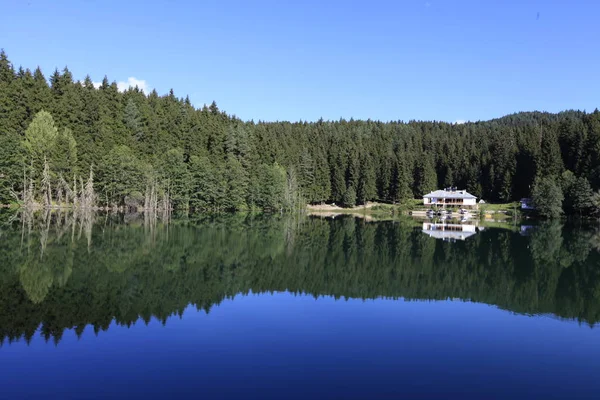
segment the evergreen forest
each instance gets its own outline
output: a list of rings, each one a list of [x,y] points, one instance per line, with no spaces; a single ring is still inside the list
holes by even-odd
[[[224,211],[247,210],[293,210],[309,203],[333,202],[345,206],[361,205],[369,201],[400,203],[439,188],[453,186],[465,189],[488,202],[508,202],[532,196],[541,215],[551,217],[563,214],[589,215],[600,206],[600,113],[570,110],[554,114],[545,112],[522,112],[492,120],[457,124],[434,121],[388,121],[358,120],[278,122],[244,121],[219,109],[216,102],[197,109],[188,98],[177,97],[172,89],[166,96],[132,87],[122,92],[107,77],[97,88],[88,75],[82,82],[75,79],[67,67],[46,77],[39,68],[32,70],[13,66],[5,52],[0,52],[0,204],[35,204],[45,207],[99,207],[131,209],[183,209]]]

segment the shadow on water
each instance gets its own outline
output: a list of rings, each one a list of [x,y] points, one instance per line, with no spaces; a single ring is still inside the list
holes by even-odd
[[[107,329],[112,321],[129,326],[141,318],[148,323],[153,316],[164,323],[170,315],[181,314],[190,303],[208,313],[213,306],[240,293],[284,291],[349,298],[391,298],[444,300],[448,298],[487,303],[516,313],[541,314],[577,320],[593,327],[600,319],[600,231],[583,227],[569,227],[556,223],[545,223],[530,229],[463,229],[470,234],[462,240],[437,240],[439,226],[430,226],[410,219],[386,222],[371,222],[351,217],[331,219],[283,216],[231,215],[202,215],[165,218],[155,215],[46,212],[35,214],[0,214],[0,335],[4,340],[31,339],[39,327],[46,339],[58,343],[65,329],[73,329],[80,335],[88,324],[97,332]],[[443,227],[454,235],[458,227]],[[436,229],[436,236],[426,231]]]

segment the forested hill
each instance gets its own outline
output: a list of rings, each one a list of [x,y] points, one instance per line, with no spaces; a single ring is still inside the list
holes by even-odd
[[[22,199],[27,194],[54,204],[84,188],[83,180],[93,182],[95,204],[139,206],[147,199],[150,187],[176,207],[229,210],[251,208],[274,209],[294,208],[305,202],[333,201],[339,204],[352,205],[371,200],[394,202],[422,195],[434,189],[451,185],[463,188],[488,201],[507,201],[529,196],[535,186],[559,198],[566,194],[564,209],[574,211],[590,203],[568,197],[577,190],[587,196],[600,187],[600,112],[569,111],[555,114],[533,112],[515,114],[489,121],[461,124],[438,122],[391,122],[346,120],[306,122],[246,122],[219,110],[215,103],[197,110],[187,98],[177,98],[173,92],[161,96],[156,91],[146,94],[134,87],[122,93],[106,77],[97,89],[89,76],[79,83],[67,68],[51,74],[48,81],[41,71],[13,67],[3,51],[0,57],[0,204]]]

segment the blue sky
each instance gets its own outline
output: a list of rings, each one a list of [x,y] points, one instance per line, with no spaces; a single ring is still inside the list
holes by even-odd
[[[139,1],[79,1],[3,0],[0,43],[14,64],[34,69],[38,64],[47,76],[57,67],[68,66],[78,80],[89,74],[95,82],[107,75],[111,81],[127,82],[132,77],[163,94],[172,88],[179,97],[189,96],[196,106],[215,100],[220,108],[248,120],[305,120],[351,118],[385,120],[442,120],[447,121],[488,119],[519,111],[578,109],[592,111],[600,105],[600,52],[599,1],[510,0],[506,1],[445,0],[367,1],[318,0],[288,1],[173,0]]]

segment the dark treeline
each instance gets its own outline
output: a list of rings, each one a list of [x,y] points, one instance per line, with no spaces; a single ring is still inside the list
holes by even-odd
[[[349,120],[306,122],[244,122],[219,110],[215,103],[197,110],[188,99],[177,98],[173,92],[160,96],[156,91],[146,94],[134,87],[122,92],[106,78],[97,89],[88,75],[82,82],[74,80],[68,68],[52,73],[48,81],[39,68],[34,71],[13,67],[4,52],[0,56],[0,202],[23,201],[27,196],[51,203],[63,202],[67,194],[75,199],[91,179],[95,190],[93,202],[101,206],[146,206],[153,194],[176,208],[217,209],[277,209],[294,208],[304,203],[330,201],[349,206],[372,200],[398,202],[422,195],[436,188],[458,186],[488,201],[504,202],[531,196],[538,200],[541,212],[550,217],[560,212],[585,213],[594,205],[592,193],[600,188],[600,112],[567,111],[556,114],[536,112],[520,113],[489,121],[461,124],[438,122],[390,122]]]
[[[286,216],[268,217],[234,214],[175,221],[168,225],[136,219],[124,221],[121,215],[96,216],[54,213],[34,218],[16,219],[0,228],[0,337],[11,340],[25,337],[29,341],[40,326],[42,335],[59,340],[65,329],[73,329],[80,335],[88,324],[98,331],[107,329],[112,322],[129,326],[141,318],[147,322],[153,317],[165,322],[169,316],[181,313],[190,303],[208,312],[214,305],[239,293],[282,291],[351,298],[461,299],[492,304],[515,312],[531,314],[546,313],[591,324],[600,322],[600,235],[595,231],[566,228],[557,222],[542,224],[528,238],[510,230],[487,229],[463,242],[450,243],[430,238],[412,220],[377,223],[351,218],[329,220]]]

